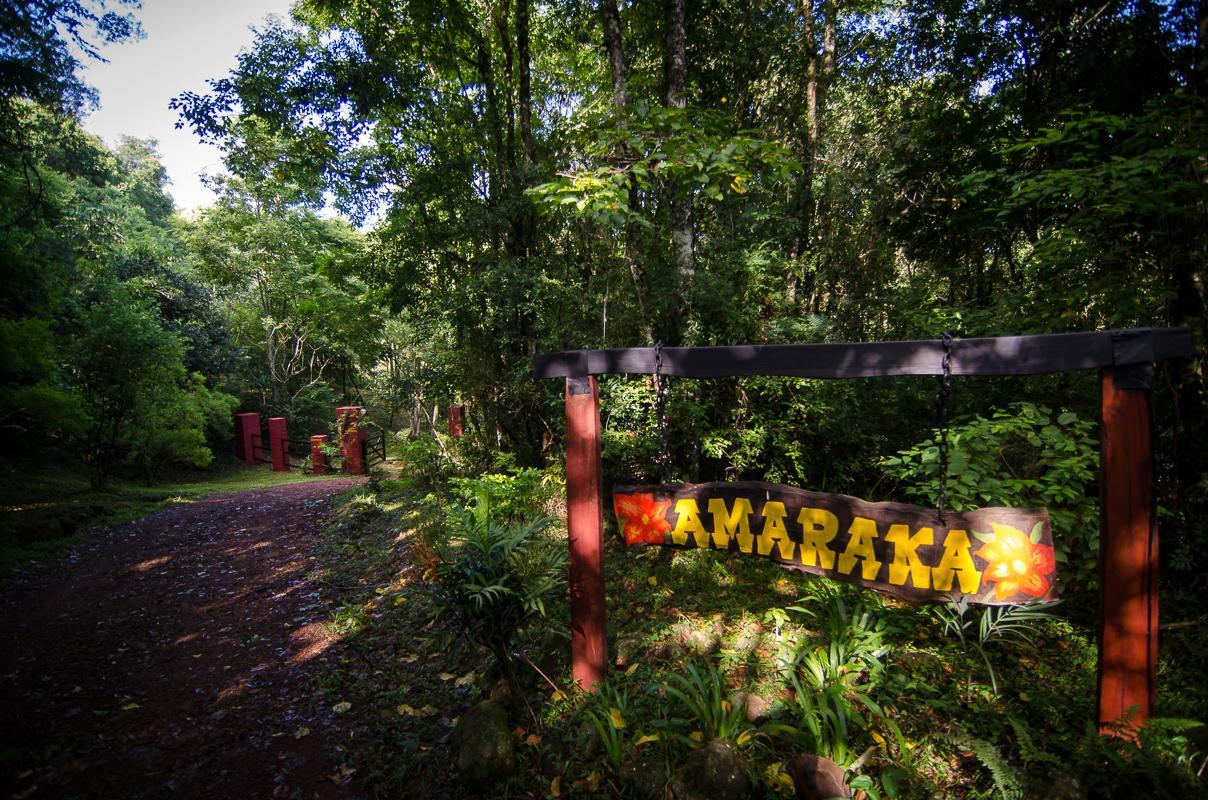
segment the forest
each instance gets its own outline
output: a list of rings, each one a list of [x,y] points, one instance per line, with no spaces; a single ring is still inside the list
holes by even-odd
[[[280,725],[281,741],[327,743],[312,759],[332,797],[729,797],[1004,798],[1197,797],[1208,791],[1208,682],[1203,554],[1208,548],[1208,10],[1202,2],[1135,0],[295,0],[288,18],[266,17],[228,72],[171,100],[178,127],[221,149],[212,206],[182,214],[154,139],[105,143],[83,127],[98,98],[82,68],[142,34],[137,0],[5,0],[0,21],[0,418],[7,435],[0,543],[7,605],[68,551],[146,510],[202,496],[180,486],[236,474],[234,413],[286,418],[293,436],[340,435],[335,408],[360,405],[390,456],[363,484],[292,474],[301,486],[331,486],[310,567],[332,655],[302,680],[323,715]],[[536,354],[617,347],[863,342],[1147,328],[1188,328],[1192,357],[1158,363],[1153,381],[1154,488],[1160,532],[1161,627],[1154,718],[1138,733],[1095,730],[1096,635],[1101,590],[1099,378],[1092,370],[1022,377],[954,377],[947,392],[931,377],[867,379],[600,377],[610,678],[591,692],[572,687],[566,576],[564,384],[533,378]],[[881,502],[1047,508],[1060,603],[917,606],[726,552],[625,548],[628,529],[612,517],[612,485],[757,480]],[[65,744],[58,728],[38,723],[32,740],[0,738],[0,763],[15,776],[14,797],[80,796],[67,762],[112,744]],[[65,522],[53,501],[62,474],[79,477]],[[802,775],[801,752],[825,758],[832,783]],[[272,787],[216,783],[207,790],[258,796]],[[446,413],[465,408],[465,435],[452,435]],[[7,722],[36,712],[12,699]],[[60,550],[31,551],[71,532]]]

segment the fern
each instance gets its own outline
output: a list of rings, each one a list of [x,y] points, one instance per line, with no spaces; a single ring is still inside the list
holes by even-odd
[[[967,748],[989,772],[995,787],[1001,800],[1023,800],[1023,786],[1020,771],[1009,763],[998,748],[992,743],[976,737],[949,735],[937,737],[960,748]]]
[[[1019,746],[1021,760],[1026,764],[1037,763],[1047,763],[1058,765],[1062,763],[1061,759],[1054,755],[1037,747],[1023,723],[1014,716],[1009,716],[1008,720],[1015,734],[1016,741]]]

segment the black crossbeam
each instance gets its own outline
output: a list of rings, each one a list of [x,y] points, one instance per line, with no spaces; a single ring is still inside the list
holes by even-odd
[[[662,347],[662,375],[701,378],[753,375],[817,378],[860,378],[941,374],[943,347],[940,339],[878,342],[687,347]],[[1186,328],[1143,328],[1123,330],[956,339],[951,350],[951,373],[955,375],[1027,375],[1109,367],[1146,366],[1155,362],[1191,356],[1191,337]],[[533,356],[534,377],[541,379],[607,374],[653,374],[655,370],[655,347],[567,351]]]

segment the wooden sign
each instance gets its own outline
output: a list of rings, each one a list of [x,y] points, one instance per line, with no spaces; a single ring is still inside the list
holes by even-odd
[[[934,508],[891,502],[868,502],[849,496],[818,493],[761,482],[719,482],[616,487],[613,494],[618,524],[628,546],[658,545],[685,548],[708,548],[767,557],[789,568],[858,584],[914,603],[942,601],[963,596],[972,603],[1008,605],[1051,599],[1056,569],[1050,521],[1046,510],[997,507],[946,513],[942,522]]]

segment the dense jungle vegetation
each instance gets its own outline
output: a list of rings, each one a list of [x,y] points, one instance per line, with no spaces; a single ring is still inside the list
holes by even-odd
[[[513,718],[535,734],[508,789],[515,796],[642,792],[643,746],[674,765],[714,738],[752,748],[752,780],[769,794],[792,792],[786,767],[801,744],[847,767],[852,787],[874,797],[1043,797],[1056,786],[1088,796],[1190,796],[1203,791],[1205,739],[1189,721],[1207,719],[1202,555],[1208,548],[1208,411],[1204,266],[1208,251],[1208,9],[1196,2],[1037,0],[632,0],[297,0],[288,19],[267,18],[229,73],[175,98],[181,123],[225,153],[214,205],[183,218],[173,207],[155,142],[127,138],[111,149],[80,127],[95,98],[79,76],[80,62],[139,32],[133,2],[5,2],[0,24],[0,400],[9,472],[77,464],[98,488],[117,478],[158,482],[232,451],[232,412],[287,416],[294,436],[331,430],[335,405],[360,404],[391,437],[403,474],[350,501],[328,539],[342,587],[334,628],[380,660],[427,636],[432,613],[458,619],[510,685]],[[1163,636],[1159,716],[1151,739],[1106,744],[1085,735],[1093,693],[1098,541],[1097,375],[954,380],[949,495],[954,506],[1035,505],[1051,509],[1066,601],[975,638],[964,609],[903,610],[757,564],[700,553],[665,559],[608,552],[614,645],[663,656],[629,655],[615,682],[588,701],[566,696],[567,668],[519,694],[509,640],[483,639],[483,625],[513,626],[517,643],[541,649],[540,617],[566,624],[560,562],[541,547],[562,481],[563,386],[531,378],[533,354],[575,348],[878,340],[1173,326],[1192,330],[1193,358],[1158,366],[1154,396],[1164,622],[1191,623]],[[828,381],[751,378],[669,382],[670,470],[679,481],[759,479],[880,500],[934,502],[938,481],[935,380]],[[429,700],[403,699],[382,675],[324,679],[402,710],[369,724],[369,783],[387,797],[413,782],[451,793],[428,749],[446,745],[435,709],[459,701],[484,657],[463,640]],[[652,380],[601,379],[606,483],[656,481],[660,454]],[[725,687],[740,685],[769,697],[792,688],[793,743],[734,714]],[[455,591],[487,574],[518,599],[503,622],[481,617],[484,599]],[[467,406],[467,436],[454,442],[440,420],[451,403]],[[827,642],[846,641],[840,661],[823,666]]]

